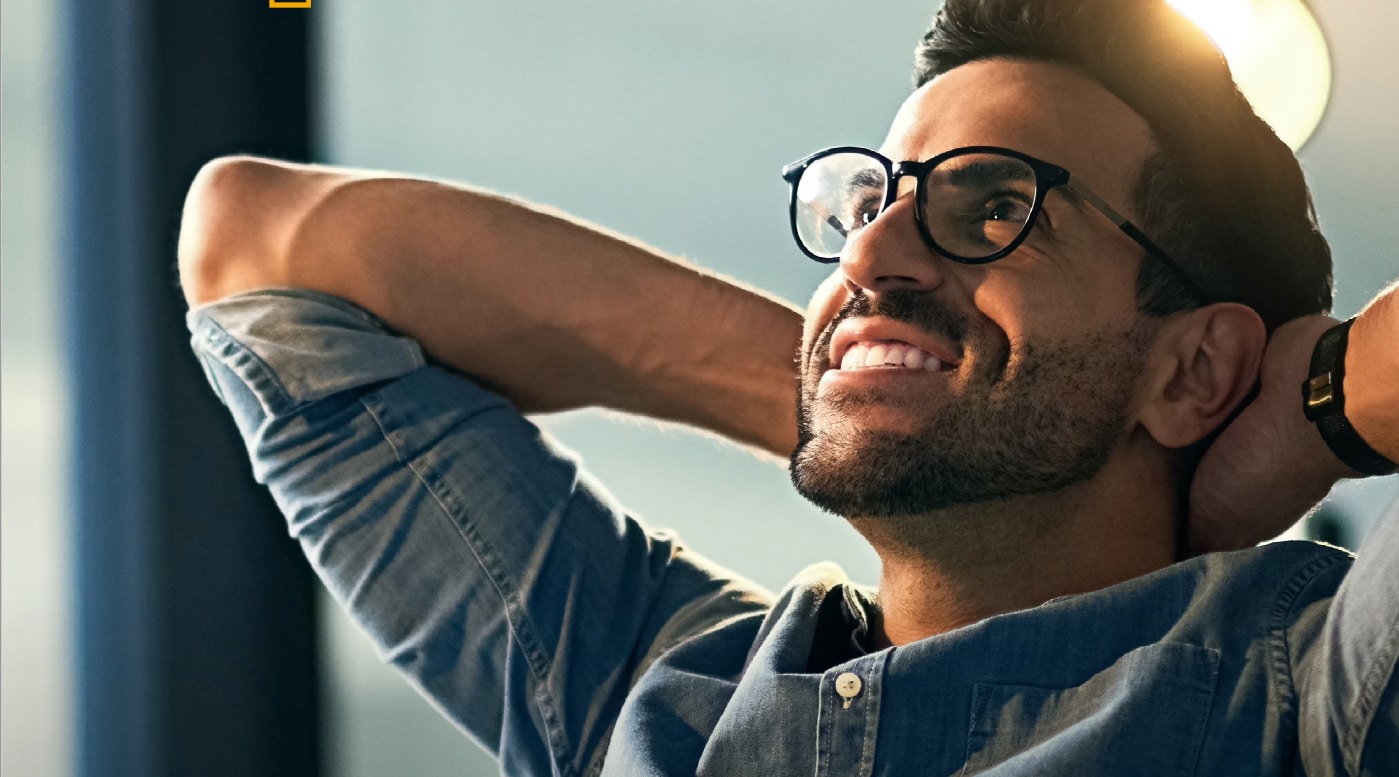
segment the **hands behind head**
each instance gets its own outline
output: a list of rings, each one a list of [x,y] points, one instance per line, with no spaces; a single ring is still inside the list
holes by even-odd
[[[1189,554],[1244,548],[1279,535],[1321,500],[1339,478],[1357,475],[1333,455],[1312,423],[1303,414],[1300,387],[1307,377],[1311,353],[1321,335],[1337,322],[1332,317],[1316,315],[1297,319],[1280,326],[1269,339],[1261,367],[1259,395],[1230,423],[1203,456],[1192,482],[1189,499]]]

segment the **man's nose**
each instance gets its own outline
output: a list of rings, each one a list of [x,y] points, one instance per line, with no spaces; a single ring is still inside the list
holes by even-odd
[[[923,239],[914,217],[916,199],[912,191],[904,193],[871,223],[852,236],[840,258],[840,267],[848,282],[867,292],[884,292],[896,289],[931,291],[939,287],[945,280],[945,259],[932,250]]]

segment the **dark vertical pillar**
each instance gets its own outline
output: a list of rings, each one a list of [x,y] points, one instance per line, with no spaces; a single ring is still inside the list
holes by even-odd
[[[175,248],[182,197],[200,164],[221,153],[247,151],[303,160],[310,155],[312,9],[272,9],[258,0],[70,0],[65,4],[66,126],[64,137],[69,336],[73,398],[73,507],[77,529],[78,764],[83,777],[191,775],[317,775],[319,768],[313,577],[264,491],[253,483],[241,444],[190,353],[175,272]]]

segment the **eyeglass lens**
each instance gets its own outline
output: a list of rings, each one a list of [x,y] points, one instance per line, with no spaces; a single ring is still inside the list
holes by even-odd
[[[1023,160],[995,153],[968,153],[943,160],[924,175],[919,192],[920,220],[935,248],[957,260],[976,261],[991,257],[1014,243],[1026,229],[1035,211],[1037,182],[1035,170]],[[856,152],[836,152],[811,162],[797,183],[793,216],[796,235],[808,252],[825,259],[837,259],[850,238],[877,217],[886,203],[890,177],[881,159]]]

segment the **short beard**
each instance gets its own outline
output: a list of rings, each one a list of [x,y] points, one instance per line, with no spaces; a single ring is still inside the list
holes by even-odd
[[[790,474],[797,491],[823,510],[849,518],[882,518],[919,515],[954,507],[1055,491],[1089,480],[1103,468],[1126,430],[1127,413],[1135,381],[1144,362],[1149,338],[1148,326],[1138,325],[1124,332],[1099,333],[1045,347],[1021,346],[1018,354],[1002,363],[1007,369],[998,376],[978,375],[942,407],[929,413],[919,430],[907,434],[862,430],[850,422],[815,432],[812,417],[819,374],[804,374],[798,402],[799,442],[791,458]],[[847,416],[876,393],[858,397],[832,397],[822,400],[825,413]]]

